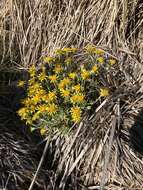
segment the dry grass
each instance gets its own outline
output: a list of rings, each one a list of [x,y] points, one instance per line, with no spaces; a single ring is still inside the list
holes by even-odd
[[[44,0],[31,1],[27,0],[26,1],[20,0],[21,1],[13,0],[1,1],[0,27],[2,56],[3,58],[1,62],[3,62],[6,57],[10,56],[11,65],[18,65],[21,67],[27,68],[30,63],[36,62],[41,55],[41,49],[47,48],[48,53],[52,53],[55,48],[60,47],[73,45],[78,47],[88,43],[92,43],[98,46],[102,46],[102,48],[109,49],[120,58],[120,55],[127,53],[131,55],[135,55],[137,59],[141,62],[143,46],[142,38],[143,34],[142,27],[143,23],[142,16],[142,4],[140,0],[124,1],[120,0],[116,1],[112,0],[108,1],[104,0],[97,1],[93,0],[75,0],[67,1],[62,0],[58,1]]]
[[[143,95],[140,96],[139,89],[136,84],[129,87],[128,82],[125,82],[123,86],[121,86],[114,92],[112,97],[102,102],[100,106],[95,109],[95,114],[85,119],[73,134],[69,137],[62,139],[58,136],[54,136],[55,146],[55,161],[59,160],[56,174],[62,176],[59,185],[62,188],[67,188],[68,180],[72,180],[70,182],[74,188],[81,189],[85,189],[78,186],[79,185],[84,185],[88,189],[104,189],[119,189],[142,189],[142,172],[143,166],[142,159],[142,155],[134,152],[132,145],[142,146],[142,138],[143,130],[140,123],[134,123],[139,113],[142,109],[143,103]],[[125,76],[121,79],[125,81]],[[143,117],[139,119],[143,122]]]
[[[73,0],[68,1],[64,0],[37,0],[33,1],[25,0],[8,0],[1,2],[0,27],[0,38],[1,44],[0,48],[1,52],[0,54],[1,58],[0,70],[7,70],[7,63],[11,69],[27,69],[33,62],[38,64],[43,48],[52,55],[54,49],[61,47],[70,46],[81,47],[88,43],[93,44],[102,48],[114,56],[118,58],[120,66],[117,74],[114,79],[110,79],[111,83],[116,87],[116,91],[113,93],[112,98],[108,99],[99,106],[95,111],[95,115],[91,118],[86,118],[80,126],[68,137],[64,138],[59,134],[55,134],[51,143],[54,155],[53,168],[55,173],[50,177],[53,184],[53,189],[59,188],[66,189],[69,183],[68,189],[84,189],[117,189],[123,190],[124,189],[143,189],[142,184],[143,184],[142,173],[143,168],[142,155],[136,154],[130,146],[132,141],[136,142],[137,138],[141,138],[142,128],[139,126],[139,136],[135,133],[130,134],[130,130],[134,125],[136,117],[140,114],[143,106],[143,98],[142,94],[143,90],[143,68],[142,64],[143,58],[143,4],[141,0]]]
[[[25,130],[24,124],[20,121],[15,112],[19,108],[18,100],[21,96],[23,92],[17,91],[11,93],[11,88],[9,93],[2,95],[0,90],[0,189],[6,189],[15,190],[28,189],[32,178],[36,170],[38,164],[38,160],[40,156],[40,152],[38,152],[33,141]],[[48,176],[46,171],[42,169],[40,172],[40,176],[38,176],[35,182],[35,188],[39,189],[43,188],[43,187],[48,179]]]

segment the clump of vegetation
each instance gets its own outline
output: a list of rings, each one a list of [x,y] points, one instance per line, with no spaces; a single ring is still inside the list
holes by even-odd
[[[46,158],[46,164],[50,160],[54,166],[49,174],[53,173],[53,179],[50,175],[51,187],[46,187],[49,189],[56,186],[59,190],[60,183],[63,189],[92,189],[102,187],[105,183],[105,189],[129,189],[133,188],[140,189],[143,182],[142,173],[142,155],[138,156],[130,147],[130,135],[129,130],[132,126],[138,114],[142,109],[143,101],[142,94],[143,90],[142,69],[143,52],[142,39],[143,30],[142,23],[142,0],[124,1],[108,1],[104,0],[96,1],[92,0],[50,1],[34,0],[18,1],[2,0],[0,4],[0,62],[0,82],[15,85],[19,76],[12,78],[10,72],[20,72],[20,77],[29,67],[31,63],[38,63],[41,52],[45,46],[50,56],[53,55],[53,51],[59,47],[83,47],[88,43],[93,43],[109,52],[120,59],[120,70],[116,65],[109,68],[104,67],[100,62],[111,59],[104,53],[96,56],[101,51],[92,47],[88,49],[90,56],[84,56],[86,51],[68,52],[63,54],[63,50],[57,50],[57,57],[64,57],[64,55],[72,55],[74,59],[74,63],[87,63],[89,58],[97,56],[98,60],[99,72],[94,75],[98,82],[94,82],[96,85],[96,94],[93,95],[90,87],[88,88],[90,77],[84,81],[84,86],[87,90],[83,91],[84,95],[84,104],[77,106],[81,109],[80,119],[84,118],[85,114],[95,110],[93,117],[86,118],[82,127],[78,126],[69,136],[64,137],[56,131],[51,140],[48,152],[52,152],[53,157]],[[17,136],[11,141],[4,133],[2,128],[1,136],[3,142],[1,150],[6,150],[18,158],[27,158],[26,149],[31,147],[23,148],[25,142],[20,143],[20,147],[18,146],[21,141]],[[35,82],[39,83],[41,88],[45,90],[46,94],[51,90],[54,83],[50,83],[48,70],[51,66],[47,63],[49,56],[45,55],[42,61],[44,64],[41,68],[37,65],[35,69]],[[41,113],[39,119],[32,121],[33,130],[39,128],[43,135],[49,128],[61,130],[61,126],[63,126],[62,130],[68,128],[62,124],[54,126],[43,123],[44,128],[39,124],[49,117]],[[142,131],[140,126],[136,125],[134,127],[135,134],[131,135],[134,143],[140,147],[142,144]],[[13,114],[7,114],[9,110],[9,104],[7,109],[0,106],[0,120],[5,126],[9,120],[6,119],[8,115],[13,116]],[[6,176],[1,175],[2,179],[3,188],[12,189],[13,186],[8,179],[11,172],[8,167]],[[56,104],[59,111],[64,98],[58,89]],[[37,77],[42,71],[42,67],[44,67],[47,77],[41,83]],[[13,171],[18,168],[10,154],[8,162]],[[26,89],[30,87],[30,81],[19,81],[20,91],[23,91],[21,87],[25,85]],[[2,156],[0,161],[7,169],[7,152],[4,157]],[[11,128],[17,133],[15,126],[10,120],[10,126],[6,127],[9,134]],[[14,189],[16,189],[17,183],[22,179],[14,172],[15,184]],[[8,141],[17,143],[14,149],[7,148]],[[27,177],[27,170],[23,171],[24,166],[20,164],[19,171]],[[75,122],[71,120],[71,112],[69,112],[69,118],[68,127],[72,126]],[[63,176],[63,179],[55,181],[55,176]],[[34,109],[44,102],[33,104]],[[28,161],[25,168],[33,166]],[[26,114],[32,116],[37,110]],[[6,103],[8,103],[7,92],[5,93]],[[31,169],[30,181],[33,175],[33,169]],[[93,100],[90,106],[89,97]],[[72,108],[66,105],[65,110]],[[69,188],[65,186],[65,182],[69,184]],[[2,115],[6,111],[6,118]],[[27,108],[26,107],[23,101],[23,108]],[[0,98],[0,104],[4,102]],[[26,184],[25,178],[22,183]],[[49,83],[49,90],[46,88]],[[16,150],[21,149],[22,153]],[[114,64],[114,60],[109,63]],[[54,71],[50,74],[54,76]],[[19,97],[19,92],[15,92]],[[33,99],[32,94],[29,99]],[[31,155],[29,160],[33,160]],[[53,63],[58,64],[55,60]],[[22,185],[19,189],[23,189]],[[14,118],[14,123],[17,123]],[[37,162],[34,161],[36,166]],[[62,55],[59,55],[61,51]],[[0,87],[0,93],[2,92]],[[10,102],[13,103],[10,98]]]
[[[116,65],[117,61],[109,56],[107,53],[102,50],[90,45],[89,45],[82,49],[72,48],[65,48],[56,50],[54,56],[43,55],[41,63],[40,69],[36,70],[36,66],[32,65],[29,70],[29,78],[27,86],[27,94],[26,98],[22,100],[23,107],[18,111],[18,115],[24,120],[31,126],[31,130],[40,129],[41,134],[44,135],[48,129],[57,129],[63,132],[73,125],[73,124],[78,123],[81,121],[83,115],[94,105],[103,98],[107,97],[111,94],[111,90],[108,85],[107,87],[106,78],[109,72],[114,72],[113,65]],[[23,87],[26,82],[24,81],[19,81],[18,86]]]

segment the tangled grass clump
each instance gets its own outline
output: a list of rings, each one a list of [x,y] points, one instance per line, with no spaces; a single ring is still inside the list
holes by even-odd
[[[106,78],[110,73],[114,74],[114,69],[113,65],[117,63],[117,61],[111,57],[105,52],[102,50],[90,45],[89,45],[82,49],[70,48],[57,49],[54,56],[52,57],[45,55],[42,58],[42,62],[40,66],[40,69],[36,70],[36,66],[32,65],[29,70],[29,77],[27,91],[27,97],[22,101],[23,107],[18,111],[18,115],[28,124],[32,126],[31,130],[40,129],[42,136],[49,129],[59,129],[62,131],[66,130],[74,124],[80,122],[83,115],[94,106],[103,98],[108,97],[112,92]],[[22,87],[25,85],[25,81],[19,81],[18,87]]]
[[[136,119],[136,117],[142,108],[143,102],[143,67],[142,63],[143,57],[143,21],[142,12],[143,0],[124,1],[90,0],[52,1],[36,0],[32,1],[26,0],[13,1],[7,0],[2,0],[0,4],[0,61],[0,81],[8,77],[6,73],[20,71],[20,77],[16,76],[16,78],[21,78],[21,71],[26,71],[30,67],[31,63],[38,63],[44,47],[50,55],[53,55],[53,51],[60,47],[77,47],[82,48],[88,43],[95,44],[119,58],[121,64],[114,64],[116,61],[108,56],[103,50],[90,46],[86,47],[86,51],[67,48],[65,49],[59,49],[55,52],[55,56],[51,57],[46,54],[43,57],[41,70],[38,65],[30,68],[30,77],[29,81],[22,81],[18,83],[19,88],[28,86],[27,97],[23,102],[23,110],[30,112],[23,113],[23,117],[34,120],[25,120],[34,129],[39,129],[42,135],[50,128],[55,131],[53,138],[49,140],[49,151],[53,157],[45,158],[46,163],[50,161],[52,168],[48,169],[52,171],[50,177],[51,185],[48,189],[103,189],[142,189],[143,180],[142,175],[143,166],[142,161],[142,156],[139,157],[130,147],[130,135],[129,131]],[[86,90],[82,88],[84,97],[84,103],[76,105],[76,111],[81,113],[79,118],[84,124],[74,128],[69,136],[63,136],[59,131],[70,128],[74,122],[71,116],[73,104],[69,99],[68,104],[64,103],[64,96],[68,97],[71,93],[65,89],[61,91],[56,88],[56,98],[53,100],[57,107],[57,112],[51,115],[47,115],[47,110],[39,115],[37,119],[33,118],[34,114],[38,112],[39,105],[44,105],[44,101],[39,98],[36,89],[38,86],[47,93],[55,91],[54,85],[64,78],[61,65],[52,70],[52,63],[58,65],[56,57],[65,60],[63,63],[71,65],[71,56],[75,63],[80,63],[82,69],[83,63],[88,63],[89,57],[99,66],[98,71],[96,65],[93,69],[95,73],[88,76],[88,72],[81,73],[81,69],[78,70],[78,76],[86,78],[82,84]],[[14,149],[11,145],[8,149],[21,160],[25,160],[29,167],[30,175],[28,182],[32,178],[34,171],[31,167],[31,159],[33,155],[23,153],[21,158],[21,152]],[[6,149],[3,145],[8,141],[20,145],[20,150],[28,151],[31,146],[23,146],[26,142],[19,143],[21,138],[14,137],[12,141],[4,133],[2,128],[1,137],[2,151]],[[134,125],[133,132],[131,139],[137,146],[142,147],[142,126]],[[0,117],[1,123],[4,123],[4,128],[8,120],[6,118],[13,115],[10,111],[8,115],[9,105],[7,110],[4,107],[0,109]],[[68,128],[60,121],[58,116],[59,108],[65,108],[68,112],[67,118]],[[70,78],[71,84],[78,79],[72,70],[69,75],[65,72],[66,77]],[[9,167],[1,181],[7,184],[7,177],[9,177]],[[11,126],[11,122],[7,129],[10,134],[10,128],[14,129],[17,135],[15,124]],[[18,170],[27,177],[27,171],[21,169],[23,163]],[[29,95],[29,101],[34,100],[28,107],[25,102]],[[108,63],[109,58],[111,66],[107,69],[105,64],[101,64],[104,62]],[[0,161],[2,164],[7,158],[7,153]],[[97,85],[93,87],[89,81],[93,81]],[[58,121],[54,123],[52,119],[54,116]],[[79,90],[81,86],[77,85],[74,89]],[[46,75],[46,80],[42,70],[42,66]],[[11,190],[12,186],[9,180],[9,189]],[[22,178],[18,176],[16,180],[18,181]],[[10,76],[10,81],[15,83]],[[92,68],[86,68],[87,72]],[[88,96],[92,100],[91,105]],[[93,74],[95,77],[96,81],[93,80]],[[17,167],[15,160],[13,164]],[[23,177],[23,184],[26,181]],[[45,95],[40,95],[41,99]],[[2,117],[4,112],[6,117]],[[88,115],[92,117],[85,117],[83,117]],[[43,111],[43,107],[39,108]],[[77,113],[73,115],[77,117]],[[20,185],[19,189],[23,189]],[[95,93],[92,92],[93,88]]]

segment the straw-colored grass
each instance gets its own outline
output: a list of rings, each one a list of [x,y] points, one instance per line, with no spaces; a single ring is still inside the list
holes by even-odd
[[[76,127],[71,136],[67,137],[63,137],[58,133],[54,135],[50,145],[53,152],[53,166],[49,169],[53,170],[50,177],[53,185],[53,189],[86,189],[90,190],[95,189],[122,189],[143,189],[143,180],[142,176],[143,166],[141,154],[137,154],[131,146],[131,142],[133,143],[138,142],[138,138],[142,138],[142,130],[141,123],[138,130],[136,129],[135,120],[142,110],[143,104],[143,65],[143,5],[142,0],[68,0],[9,0],[0,2],[0,6],[1,10],[0,15],[0,57],[1,59],[0,70],[15,69],[26,70],[32,63],[38,63],[43,49],[51,55],[55,49],[69,46],[82,47],[90,43],[100,47],[117,58],[119,59],[120,68],[118,73],[115,77],[110,79],[117,89],[110,99],[106,99],[98,108],[95,108],[95,114],[83,120],[80,125]],[[129,130],[134,127],[136,130]],[[131,132],[129,131],[137,131],[137,133]]]
[[[130,55],[136,55],[137,61],[141,61],[143,46],[142,37],[143,33],[142,24],[142,2],[138,0],[127,1],[117,0],[119,1],[109,0],[111,1],[103,0],[77,0],[65,1],[37,0],[33,1],[25,0],[27,1],[19,0],[21,1],[13,0],[9,0],[5,1],[2,1],[1,6],[0,24],[1,46],[3,58],[10,56],[12,65],[21,65],[21,67],[27,68],[30,63],[36,62],[41,54],[41,49],[47,48],[48,53],[52,53],[55,48],[60,47],[73,45],[78,47],[90,42],[96,45],[101,46],[106,49],[109,49],[113,52],[118,54],[118,57],[126,53]]]

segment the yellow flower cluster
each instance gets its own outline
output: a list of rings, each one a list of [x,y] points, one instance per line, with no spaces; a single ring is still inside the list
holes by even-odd
[[[52,91],[54,92],[50,91],[49,91],[47,95],[47,98],[49,102],[57,101],[55,100],[57,99],[56,92]]]
[[[60,90],[64,89],[66,86],[70,85],[71,81],[70,78],[66,77],[64,78],[60,81],[58,85],[59,89]]]
[[[116,60],[114,59],[109,59],[109,64],[112,65],[116,64]]]
[[[40,71],[37,71],[34,65],[31,66],[29,70],[29,75],[30,77],[28,81],[27,96],[22,102],[23,107],[17,111],[22,120],[25,120],[27,124],[31,125],[36,123],[37,124],[45,120],[54,126],[57,121],[59,126],[58,120],[62,117],[62,122],[67,123],[72,125],[75,122],[80,122],[83,113],[88,105],[89,101],[93,101],[97,98],[102,97],[109,97],[109,89],[103,86],[102,82],[99,80],[101,75],[106,73],[101,70],[105,62],[111,66],[118,62],[114,59],[110,57],[108,61],[104,56],[104,51],[93,46],[89,45],[84,50],[84,56],[86,51],[87,59],[89,55],[97,54],[92,59],[84,62],[79,59],[75,60],[78,54],[78,48],[67,48],[59,49],[55,51],[55,56],[43,56],[43,64]],[[43,135],[47,132],[47,128],[42,125],[39,127],[41,135]],[[19,81],[18,87],[22,87],[25,85],[25,81]],[[94,88],[98,83],[100,88]]]
[[[98,63],[99,62],[101,64],[105,63],[104,62],[104,58],[103,57],[99,57],[96,59]]]
[[[24,87],[25,83],[25,81],[20,80],[17,85],[19,87]]]
[[[69,78],[74,79],[76,79],[74,78],[78,75],[74,72],[70,73],[69,74]]]
[[[85,98],[86,97],[82,94],[80,93],[78,94],[74,94],[70,99],[73,104],[77,104],[75,103],[79,104],[83,103]]]
[[[29,82],[28,85],[29,85],[27,91],[27,98],[22,101],[22,104],[25,106],[18,110],[18,114],[21,118],[22,120],[26,120],[26,124],[30,124],[30,125],[41,117],[41,116],[46,114],[50,116],[54,115],[57,111],[58,110],[58,106],[55,104],[57,99],[56,92],[54,91],[49,91],[47,92],[42,86],[41,82],[47,78],[46,73],[43,74],[43,71],[38,75],[36,75],[36,70],[34,66],[31,67],[33,68],[29,70],[29,73],[31,77],[28,82]],[[37,76],[37,78],[35,77]],[[38,81],[39,79],[39,83]]]
[[[81,118],[81,111],[80,107],[76,106],[75,106],[73,107],[72,107],[70,111],[71,113],[72,120],[75,122],[79,122]]]
[[[29,72],[31,78],[35,77],[36,73],[36,69],[34,64],[30,67]]]
[[[46,80],[47,76],[44,70],[43,72],[41,72],[38,76],[39,81],[41,81],[41,82],[45,80]]]
[[[107,88],[100,88],[100,95],[101,97],[105,97],[109,96],[109,89]]]
[[[45,135],[47,131],[46,127],[42,127],[40,130],[40,133],[43,137]]]
[[[91,70],[91,73],[98,73],[98,66],[96,65],[94,65]]]
[[[50,116],[51,115],[52,115],[56,113],[58,109],[57,105],[56,105],[53,103],[52,103],[47,106],[47,110]]]
[[[71,88],[76,92],[80,92],[82,87],[80,86],[82,85],[79,84],[75,85]]]
[[[51,83],[55,83],[57,80],[57,75],[52,75],[48,77]]]
[[[85,69],[82,69],[81,72],[81,76],[83,80],[85,80],[89,78],[90,76],[90,72]]]
[[[66,89],[62,89],[60,90],[61,94],[62,97],[67,98],[70,96],[70,90]]]

